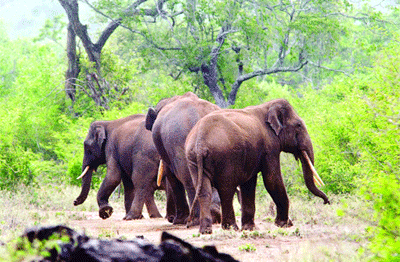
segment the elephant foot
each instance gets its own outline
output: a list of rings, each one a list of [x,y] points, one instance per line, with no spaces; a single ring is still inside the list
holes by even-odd
[[[149,217],[152,218],[162,218],[161,214],[157,213],[159,214],[150,214]]]
[[[287,228],[293,226],[293,224],[291,220],[290,219],[284,220],[279,220],[278,218],[276,219],[275,220],[275,225],[282,228]]]
[[[212,220],[213,218],[213,223],[219,223],[217,224],[221,223],[222,219],[222,217],[220,209],[215,207],[214,209],[214,206],[211,210]]]
[[[106,219],[110,217],[111,216],[113,212],[113,208],[111,206],[107,205],[102,207],[101,207],[99,211],[99,215],[102,219]]]
[[[212,220],[208,218],[203,219],[200,223],[200,227],[199,232],[201,234],[212,234]]]
[[[223,228],[221,229],[228,230],[232,229],[236,231],[240,229],[239,228],[235,222],[234,224],[228,223],[222,223],[221,227]]]
[[[175,218],[175,216],[171,215],[166,215],[166,217],[164,218],[166,218],[168,222],[173,223]]]
[[[173,225],[182,225],[187,224],[187,221],[188,217],[186,216],[184,217],[175,217],[173,221]]]
[[[186,226],[187,224],[187,228],[194,226],[196,226],[200,224],[199,218],[197,216],[195,219],[194,217],[191,221],[187,221]]]
[[[129,214],[129,213],[122,219],[125,220],[135,220],[142,219],[144,218],[142,214],[137,215]]]
[[[243,225],[242,226],[242,230],[246,230],[253,231],[255,228],[255,224],[245,224]]]

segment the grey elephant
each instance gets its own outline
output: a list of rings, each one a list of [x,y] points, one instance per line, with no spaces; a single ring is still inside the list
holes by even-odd
[[[232,201],[236,188],[240,186],[242,214],[241,221],[243,230],[252,230],[255,226],[254,220],[255,210],[255,194],[257,175],[261,171],[265,187],[275,203],[277,208],[275,224],[280,227],[292,226],[292,222],[289,218],[289,201],[283,181],[280,166],[280,152],[287,152],[292,154],[301,161],[306,186],[313,194],[323,199],[325,204],[329,203],[327,196],[315,186],[314,175],[318,181],[322,181],[316,173],[313,165],[314,161],[313,146],[304,122],[298,115],[290,104],[285,99],[278,99],[256,106],[252,106],[242,109],[225,109],[213,112],[200,119],[191,131],[187,138],[185,148],[191,175],[196,187],[196,196],[194,201],[200,201],[200,234],[212,233],[212,218],[210,212],[212,185],[217,189],[221,199],[222,215],[222,228],[226,229],[231,227],[238,229],[233,208]],[[190,214],[189,222],[193,218],[193,213]]]
[[[111,121],[96,121],[91,124],[86,138],[84,142],[84,154],[82,168],[82,173],[83,179],[81,192],[77,199],[74,201],[74,205],[81,205],[86,199],[90,188],[92,173],[101,165],[106,164],[107,168],[107,173],[103,181],[97,194],[97,200],[99,207],[99,216],[104,219],[111,216],[113,209],[108,202],[109,197],[122,180],[124,187],[125,196],[124,200],[126,215],[124,218],[126,220],[143,218],[142,213],[143,205],[146,204],[149,215],[152,219],[162,217],[154,201],[154,191],[158,188],[156,184],[157,173],[160,157],[153,143],[151,136],[151,132],[145,129],[144,122],[145,116],[142,114],[137,114],[120,119]],[[170,201],[173,198],[167,197],[169,199],[167,204],[167,213],[175,208]],[[172,207],[168,207],[169,203]]]
[[[186,138],[193,126],[203,117],[209,113],[220,109],[218,106],[200,98],[192,92],[189,92],[184,94],[165,99],[159,101],[155,108],[149,108],[146,118],[146,128],[152,131],[152,135],[154,143],[158,151],[165,166],[164,171],[173,192],[174,201],[176,206],[176,215],[173,224],[185,224],[189,213],[189,207],[185,192],[186,189],[190,204],[192,203],[195,195],[195,189],[189,172],[184,149]],[[215,222],[219,222],[220,216],[219,198],[215,189],[213,195],[213,204],[211,210]],[[198,205],[195,208],[195,217],[199,218],[199,210]]]

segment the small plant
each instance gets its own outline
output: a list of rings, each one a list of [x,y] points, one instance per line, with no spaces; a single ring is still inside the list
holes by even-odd
[[[241,251],[250,252],[254,252],[256,251],[256,247],[252,244],[246,243],[248,244],[246,244],[239,246],[239,250]]]
[[[293,236],[296,236],[300,237],[301,236],[299,228],[296,228],[292,233]]]
[[[288,231],[282,228],[278,228],[277,231],[278,234],[283,236],[287,236],[289,234]]]
[[[274,218],[272,217],[266,217],[264,220],[264,221],[272,223],[274,222]]]
[[[102,228],[101,227],[100,232],[98,236],[100,238],[112,238],[116,236],[116,234],[112,229]]]
[[[265,238],[265,233],[257,231],[243,231],[240,237],[245,239],[250,238],[254,239],[259,238]]]

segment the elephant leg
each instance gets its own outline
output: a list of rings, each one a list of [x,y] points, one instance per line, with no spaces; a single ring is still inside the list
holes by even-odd
[[[170,173],[167,173],[167,178],[173,193],[172,193],[175,204],[175,217],[173,223],[174,224],[186,224],[186,221],[189,214],[189,206],[187,202],[185,191],[185,189],[183,185],[176,177],[172,172],[168,172]]]
[[[244,184],[240,186],[240,190],[241,194],[240,193],[241,202],[240,200],[242,212],[242,230],[253,230],[255,227],[254,219],[255,211],[255,192],[257,179],[257,175],[255,175],[248,181]]]
[[[152,164],[151,159],[139,158],[144,160],[135,164],[137,165],[134,168],[130,177],[133,184],[135,188],[134,197],[132,204],[129,211],[125,217],[124,220],[140,219],[143,218],[142,213],[143,207],[145,203],[150,217],[151,218],[157,218],[162,217],[158,210],[154,200],[154,193],[157,186],[155,179],[157,175],[157,166]]]
[[[189,200],[189,204],[190,208],[193,204],[193,219],[191,223],[192,226],[197,225],[201,222],[199,221],[200,217],[200,206],[199,201],[195,203],[194,202],[195,192],[196,194],[194,186],[193,188],[193,183],[190,182],[190,184],[188,183],[184,184],[184,187],[187,193]],[[211,202],[211,199],[210,200]]]
[[[167,201],[166,206],[166,216],[167,220],[171,223],[173,223],[175,216],[176,209],[175,205],[175,201],[173,195],[172,190],[169,183],[167,179],[165,179],[165,188]]]
[[[97,195],[97,200],[99,207],[99,215],[102,219],[106,219],[110,217],[112,215],[113,209],[110,205],[109,206],[108,200],[110,196],[117,186],[120,184],[121,180],[121,172],[114,162],[112,163],[107,165],[107,174],[104,179],[101,185]]]
[[[213,187],[212,188],[211,207],[211,216],[212,214],[213,223],[221,223],[221,201],[217,190]]]
[[[154,199],[154,195],[155,189],[152,189],[149,193],[145,200],[145,204],[150,218],[160,218],[162,217],[161,214],[160,214]]]
[[[194,197],[195,199],[196,190],[193,183],[187,163],[186,159],[182,159],[178,158],[174,161],[175,164],[177,177],[179,180],[183,185],[185,190],[186,190],[187,196],[189,200],[189,206],[191,207],[193,205]],[[198,201],[197,203],[194,203],[193,212],[194,218],[191,223],[191,225],[198,225],[199,223],[200,209]]]
[[[144,204],[146,204],[146,205],[149,215],[150,218],[160,218],[162,217],[158,210],[158,209],[154,200],[154,190],[150,190],[149,192],[142,192],[147,190],[140,190],[136,189],[135,191],[135,195],[131,208],[124,218],[124,220],[142,219],[143,217],[142,213]]]
[[[226,187],[222,190],[220,189],[218,190],[221,201],[222,217],[221,226],[223,229],[227,229],[234,228],[232,229],[237,230],[239,229],[236,223],[236,221],[233,206],[233,197],[236,189],[234,186],[231,190],[231,188]]]
[[[134,195],[135,189],[134,191],[134,186],[131,180],[126,178],[126,176],[123,176],[122,180],[124,187],[124,204],[126,215],[130,211],[132,204],[134,200]]]
[[[281,174],[280,167],[279,157],[276,159],[270,159],[265,163],[264,168],[262,174],[265,187],[276,205],[277,211],[276,219],[275,220],[275,224],[279,227],[289,227],[293,225],[291,219],[290,221],[288,213],[289,211],[289,201],[288,197],[283,181]]]
[[[198,200],[200,208],[200,220],[199,218],[200,227],[199,232],[202,234],[211,234],[212,232],[212,227],[213,219],[211,213],[212,188],[210,180],[208,178],[204,178],[202,182],[202,186],[200,191]]]

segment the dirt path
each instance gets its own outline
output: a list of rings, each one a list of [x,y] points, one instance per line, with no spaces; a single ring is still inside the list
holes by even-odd
[[[288,229],[277,228],[271,221],[256,221],[257,230],[252,232],[244,231],[222,230],[219,225],[213,225],[213,235],[198,235],[198,227],[189,228],[173,225],[165,219],[151,219],[147,218],[131,221],[123,221],[124,212],[116,212],[107,221],[99,218],[97,212],[77,212],[77,220],[70,220],[67,225],[79,231],[85,231],[88,236],[103,238],[116,238],[131,239],[137,236],[143,236],[154,244],[159,244],[161,233],[167,231],[198,247],[206,245],[215,245],[220,252],[228,253],[240,261],[309,261],[314,260],[321,261],[336,260],[348,252],[354,253],[358,246],[356,242],[343,239],[343,232],[350,230],[342,227],[313,224],[298,225]]]

